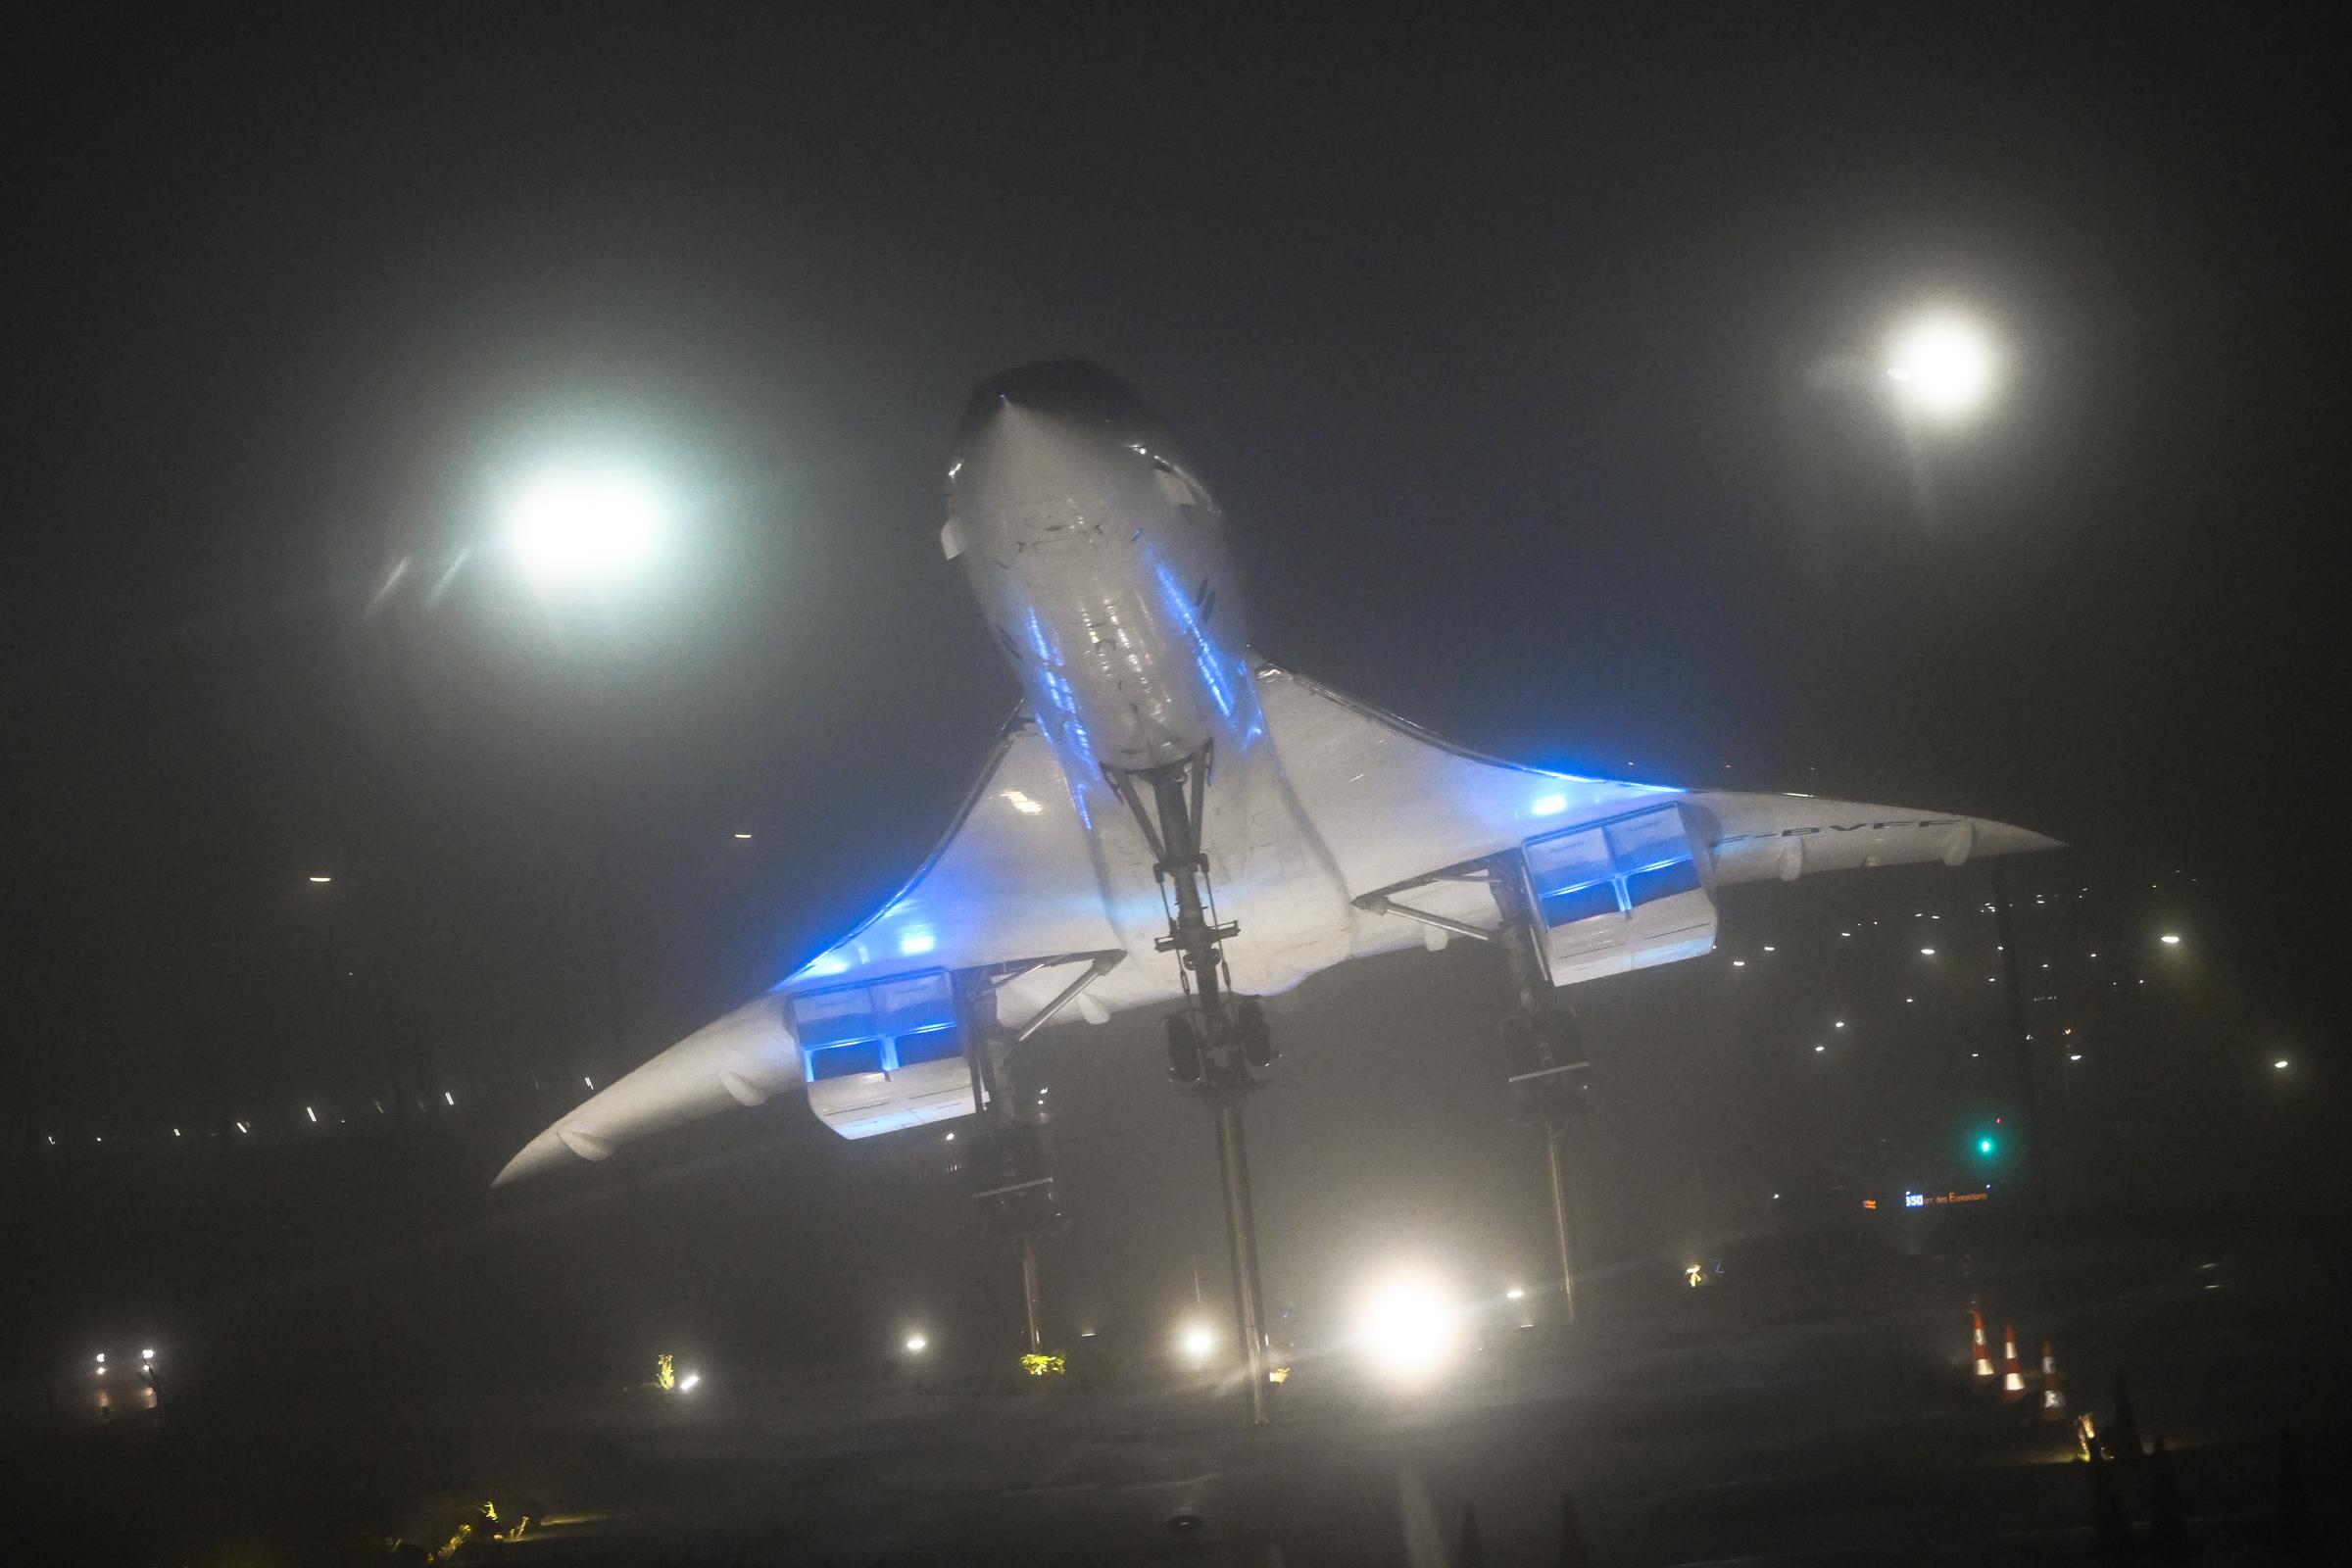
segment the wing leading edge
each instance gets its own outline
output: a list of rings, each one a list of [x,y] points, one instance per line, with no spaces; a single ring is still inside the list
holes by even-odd
[[[1714,892],[1735,883],[1909,863],[1962,864],[1973,858],[2061,848],[2059,841],[2010,824],[1959,814],[1797,796],[1707,791],[1556,773],[1478,755],[1305,678],[1269,665],[1259,671],[1267,726],[1288,777],[1360,912],[1350,957],[1443,940],[1446,929],[1492,929],[1499,913],[1488,877],[1498,857],[1528,878],[1527,896],[1547,921],[1552,977],[1558,986],[1700,955],[1714,946]]]
[[[959,1055],[925,1054],[909,1042],[941,1028],[937,1003],[953,970],[1037,968],[999,987],[1009,1003],[1041,1006],[1070,975],[1057,959],[1092,958],[1122,947],[1106,914],[1083,821],[1055,758],[1024,708],[1006,724],[950,831],[911,882],[867,920],[757,999],[673,1045],[565,1114],[517,1152],[493,1182],[499,1186],[577,1159],[600,1160],[622,1145],[736,1105],[757,1105],[782,1091],[809,1091],[820,1118],[852,1138],[969,1111],[972,1093]],[[844,1000],[808,1045],[810,1053],[844,1045],[873,1049],[854,1064],[872,1071],[810,1071],[798,1001],[818,995]],[[904,1024],[840,1022],[869,996],[880,996]],[[904,1026],[905,1038],[876,1031]]]
[[[1398,950],[1453,929],[1491,928],[1498,910],[1488,877],[1497,863],[1525,870],[1530,900],[1544,915],[1555,986],[1695,956],[1713,949],[1715,891],[1736,883],[1874,866],[1969,859],[2063,847],[2050,837],[1989,819],[1807,797],[1710,791],[1557,773],[1483,757],[1304,678],[1262,662],[1255,669],[1272,750],[1300,820],[1351,902],[1352,928],[1340,959]],[[858,927],[763,994],[657,1055],[536,1136],[496,1178],[500,1185],[575,1159],[601,1160],[625,1142],[798,1088],[836,1132],[858,1137],[976,1109],[957,1055],[908,1051],[908,1038],[935,1030],[952,972],[989,972],[1009,1016],[1043,1016],[1082,960],[1107,970],[1129,947],[1110,918],[1083,809],[1034,720],[1016,711],[952,828],[908,886]],[[1095,1016],[1173,990],[1131,966],[1102,990]],[[1260,938],[1277,934],[1283,919],[1279,887],[1234,887]],[[838,1075],[808,1061],[845,1043],[876,1054]],[[861,1020],[847,1031],[809,1021],[810,1002]],[[1307,960],[1282,989],[1334,959]],[[867,1014],[900,1016],[901,1025],[863,1021]]]

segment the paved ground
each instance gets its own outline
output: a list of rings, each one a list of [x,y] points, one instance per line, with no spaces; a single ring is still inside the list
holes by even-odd
[[[100,1422],[86,1373],[57,1379],[58,1412],[14,1462],[44,1499],[31,1528],[55,1552],[97,1560],[317,1563],[384,1559],[388,1537],[437,1544],[485,1498],[542,1518],[521,1543],[469,1545],[461,1557],[537,1562],[1459,1564],[1464,1509],[1473,1509],[1487,1563],[1560,1563],[1562,1497],[1573,1499],[1592,1563],[1736,1561],[2078,1561],[2089,1548],[2090,1493],[2070,1434],[1974,1391],[1963,1356],[1969,1299],[2059,1343],[2074,1396],[2111,1416],[2113,1371],[2129,1367],[2142,1427],[2167,1434],[2208,1561],[2270,1560],[2280,1427],[2298,1432],[2302,1474],[2340,1549],[2352,1364],[2340,1342],[2341,1254],[2312,1238],[2111,1239],[2081,1232],[1920,1258],[1816,1256],[1598,1316],[1562,1343],[1501,1341],[1434,1394],[1404,1398],[1364,1386],[1344,1357],[1302,1356],[1274,1429],[1242,1431],[1233,1398],[1204,1389],[1024,1387],[917,1391],[881,1376],[730,1366],[686,1396],[556,1380],[526,1389],[402,1387],[312,1367],[303,1376],[187,1375],[150,1415],[132,1397]],[[368,1282],[359,1278],[283,1308],[316,1314]],[[2149,1478],[2124,1476],[2129,1506],[2145,1521]],[[264,1313],[245,1326],[248,1340],[290,1332]],[[214,1359],[239,1365],[229,1339]]]

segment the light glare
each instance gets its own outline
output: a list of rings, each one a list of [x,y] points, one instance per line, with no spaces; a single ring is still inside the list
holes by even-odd
[[[1890,345],[1886,374],[1897,383],[1905,399],[1922,412],[1936,416],[1958,416],[1978,407],[1989,391],[1993,377],[1993,356],[1984,335],[1974,326],[1954,318],[1940,318],[1918,322],[1902,331]]]
[[[1458,1347],[1459,1317],[1439,1288],[1425,1278],[1406,1276],[1386,1280],[1369,1295],[1358,1320],[1357,1345],[1377,1368],[1392,1379],[1408,1383],[1426,1380],[1449,1363]]]
[[[526,574],[543,587],[557,588],[615,582],[641,568],[659,551],[665,525],[664,510],[649,486],[632,474],[605,471],[548,472],[522,488],[506,508],[505,529],[508,546]]]

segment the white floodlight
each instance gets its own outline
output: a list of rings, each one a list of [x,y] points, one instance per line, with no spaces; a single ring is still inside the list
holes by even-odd
[[[507,545],[525,573],[543,588],[557,589],[617,582],[642,568],[660,550],[666,528],[666,510],[650,485],[631,473],[604,470],[550,470],[520,488],[505,507],[504,527]]]
[[[1980,406],[1990,390],[1994,375],[1994,354],[1984,334],[1971,323],[1949,317],[1935,317],[1915,322],[1898,332],[1888,347],[1887,376],[1896,382],[1905,401],[1924,414],[1938,417],[1959,417]]]
[[[1379,1370],[1394,1381],[1410,1384],[1424,1382],[1443,1370],[1458,1350],[1460,1329],[1459,1314],[1442,1290],[1425,1276],[1397,1275],[1381,1282],[1366,1298],[1357,1319],[1356,1344]]]

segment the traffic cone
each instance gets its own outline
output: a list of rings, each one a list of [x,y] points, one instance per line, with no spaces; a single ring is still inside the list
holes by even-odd
[[[2025,1399],[2027,1393],[2022,1367],[2017,1354],[2013,1325],[2005,1325],[2004,1355],[2002,1374],[2001,1396],[2004,1403],[2017,1403]]]
[[[1996,1375],[1989,1357],[1984,1329],[1980,1311],[1972,1308],[1972,1318],[1976,1386],[1980,1389],[1989,1387],[1990,1380]]]
[[[2068,1419],[2064,1380],[2056,1364],[2052,1343],[2046,1339],[2042,1344],[2040,1419],[2045,1422],[2058,1422]]]
[[[2163,1561],[2183,1561],[2195,1552],[2196,1544],[2188,1527],[2184,1502],[2173,1474],[2163,1436],[2158,1435],[2150,1459],[2150,1528],[2156,1554]]]

